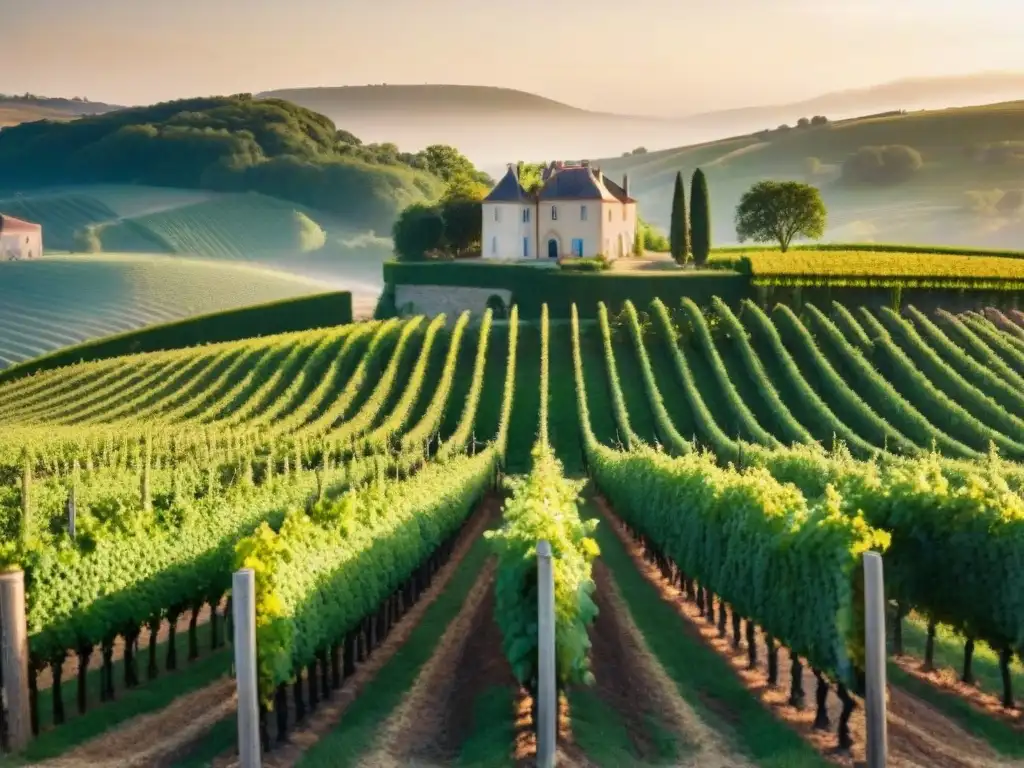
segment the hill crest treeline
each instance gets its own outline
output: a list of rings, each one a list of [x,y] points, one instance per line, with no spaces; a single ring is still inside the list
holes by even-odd
[[[419,154],[401,153],[393,144],[365,145],[349,132],[338,130],[330,118],[279,99],[258,100],[242,95],[181,100],[86,117],[70,122],[40,121],[13,126],[0,132],[0,175],[4,185],[18,189],[71,184],[141,184],[232,192],[255,191],[330,212],[368,227],[388,229],[398,212],[411,202],[438,197],[444,186],[440,179],[428,172]]]

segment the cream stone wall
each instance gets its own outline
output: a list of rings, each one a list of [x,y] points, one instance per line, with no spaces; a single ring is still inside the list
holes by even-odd
[[[601,241],[601,202],[596,200],[541,201],[538,206],[538,226],[540,259],[549,258],[549,241],[554,239],[558,246],[558,257],[573,256],[572,245],[573,239],[583,239],[583,257],[591,257],[600,253]],[[552,209],[556,210],[556,218],[552,218]],[[586,219],[583,213],[584,207],[586,211]]]
[[[615,259],[629,254],[633,246],[637,223],[636,203],[603,202],[601,206],[601,248],[600,252],[610,259]]]
[[[481,249],[483,258],[509,259],[514,258],[536,258],[536,206],[531,203],[507,203],[483,202],[482,207],[482,226]],[[528,211],[525,222],[523,211]]]
[[[409,285],[395,285],[395,305],[402,314],[423,314],[431,316],[443,313],[447,315],[448,322],[453,323],[462,312],[468,309],[476,316],[482,315],[486,308],[487,300],[493,295],[500,296],[507,308],[511,299],[511,291],[503,289],[450,286]]]

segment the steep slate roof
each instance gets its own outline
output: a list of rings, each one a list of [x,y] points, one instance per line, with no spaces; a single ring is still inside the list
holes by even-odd
[[[40,225],[24,221],[11,216],[0,214],[0,233],[10,233],[14,232],[30,234],[38,233],[42,230]]]
[[[626,193],[622,186],[615,182],[610,177],[605,176],[603,180],[604,185],[611,194],[621,202],[626,203],[636,203],[635,199],[628,195]]]
[[[515,169],[512,165],[509,165],[507,172],[488,195],[484,198],[484,202],[529,202],[531,198],[519,182]]]
[[[597,179],[590,167],[582,166],[574,166],[560,168],[549,178],[540,191],[538,199],[599,199],[611,201],[618,199]]]

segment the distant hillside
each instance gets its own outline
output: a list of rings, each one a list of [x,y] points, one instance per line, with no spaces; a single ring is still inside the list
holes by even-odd
[[[667,224],[674,176],[680,170],[688,176],[698,165],[707,173],[714,211],[714,236],[719,245],[736,241],[731,218],[741,195],[755,181],[767,178],[804,180],[820,187],[829,210],[829,227],[825,237],[834,241],[921,242],[983,247],[1019,247],[1024,238],[1024,208],[1014,205],[1016,191],[1006,204],[999,203],[1006,192],[1024,189],[1024,101],[976,107],[914,112],[903,115],[847,120],[816,126],[771,131],[625,157],[612,157],[599,161],[604,171],[617,177],[627,172],[645,217],[663,226]],[[882,184],[853,183],[843,177],[843,164],[861,147],[907,144],[921,155],[921,167],[904,180]]]
[[[785,104],[755,106],[683,116],[678,118],[695,127],[712,127],[721,132],[744,132],[776,127],[784,123],[793,124],[801,117],[825,115],[834,119],[847,118],[893,110],[940,109],[950,107],[987,104],[1024,98],[1024,72],[998,73],[904,79],[862,88],[827,93],[802,101]]]
[[[431,84],[417,85],[382,85],[300,88],[276,90],[257,94],[257,98],[275,98],[290,101],[326,114],[336,111],[363,111],[441,113],[541,112],[582,116],[597,114],[528,92],[500,87]]]
[[[63,98],[36,96],[32,94],[18,95],[0,94],[0,128],[38,120],[67,120],[86,115],[101,114],[122,108],[117,106],[75,98]]]
[[[25,123],[0,131],[0,183],[15,192],[73,184],[140,184],[231,192],[251,190],[327,211],[357,223],[362,228],[387,232],[397,213],[409,203],[439,195],[444,185],[412,155],[402,155],[392,147],[365,146],[349,132],[339,132],[331,120],[311,110],[280,100],[257,100],[243,95],[191,99],[120,110],[67,122]]]
[[[258,94],[260,98],[282,98],[326,115],[338,125],[372,142],[394,142],[404,150],[415,151],[434,143],[453,144],[480,166],[490,167],[521,159],[528,160],[587,157],[627,150],[642,142],[650,146],[674,144],[699,138],[677,121],[656,118],[589,111],[523,91],[497,87],[436,85],[383,85],[287,89]]]

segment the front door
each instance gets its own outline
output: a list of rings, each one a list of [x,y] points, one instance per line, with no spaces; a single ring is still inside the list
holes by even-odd
[[[548,257],[554,259],[558,259],[558,245],[557,240],[551,238],[548,242]]]

